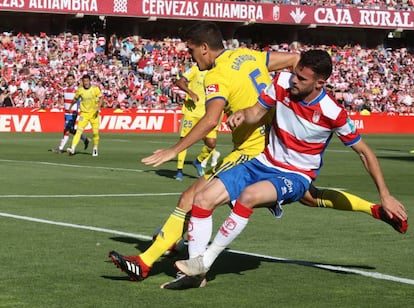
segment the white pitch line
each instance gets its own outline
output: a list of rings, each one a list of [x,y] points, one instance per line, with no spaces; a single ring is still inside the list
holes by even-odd
[[[148,240],[152,240],[152,237],[143,235],[130,233],[114,230],[96,227],[68,223],[53,221],[31,217],[17,215],[6,213],[0,212],[0,216],[6,217],[35,222],[46,224],[61,226],[87,230],[100,232],[126,236],[139,239]]]
[[[90,194],[84,195],[80,194],[66,195],[0,195],[0,199],[3,198],[71,198],[100,197],[136,197],[157,196],[168,196],[179,195],[182,193],[144,193],[140,194],[136,193],[138,194]]]
[[[131,237],[144,240],[152,240],[152,236],[147,236],[139,234],[130,233],[109,229],[90,226],[67,223],[48,220],[31,217],[23,216],[0,212],[0,216],[17,219],[53,225],[100,232]],[[376,279],[392,281],[407,284],[414,285],[414,280],[384,274],[376,272],[369,272],[337,266],[307,262],[306,263],[310,266],[340,272],[356,274],[367,277]],[[264,255],[229,249],[227,251],[238,254],[257,257],[275,261],[287,261],[292,262],[289,259]]]
[[[332,271],[336,271],[355,274],[359,274],[359,275],[371,278],[386,280],[403,283],[407,284],[414,285],[414,280],[412,279],[403,278],[384,274],[376,272],[368,272],[339,266],[335,266],[310,262],[303,262],[310,266],[325,269]],[[292,262],[289,259],[270,256],[252,253],[234,250],[228,249],[227,251],[229,252],[262,258],[275,261],[287,261]]]
[[[140,172],[144,172],[144,170],[136,169],[121,168],[113,167],[90,166],[84,165],[78,165],[68,164],[56,163],[37,161],[26,161],[12,160],[0,159],[0,162],[4,162],[19,163],[19,164],[24,163],[36,164],[54,166],[62,167],[79,168],[100,169],[113,171],[114,170],[119,171]]]

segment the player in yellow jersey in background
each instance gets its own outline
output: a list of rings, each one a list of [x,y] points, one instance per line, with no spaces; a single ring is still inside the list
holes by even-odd
[[[184,72],[176,82],[177,86],[186,93],[185,101],[182,107],[182,112],[183,116],[181,120],[180,129],[180,138],[184,138],[205,114],[205,99],[204,78],[207,71],[200,71],[197,65],[194,65]],[[216,166],[220,153],[216,149],[216,141],[219,124],[203,138],[204,144],[198,157],[193,161],[193,165],[196,169],[199,177],[204,175],[204,169],[210,157],[212,158],[212,166]],[[177,155],[177,169],[176,180],[182,181],[183,177],[183,169],[187,152],[186,148]]]
[[[93,147],[92,156],[98,156],[99,136],[99,127],[100,123],[99,118],[99,111],[103,102],[101,93],[100,88],[91,84],[91,79],[89,75],[84,75],[82,78],[82,86],[78,88],[76,92],[73,100],[71,104],[70,109],[80,97],[80,114],[78,120],[78,124],[76,133],[72,141],[72,146],[66,150],[70,156],[75,154],[76,147],[80,140],[80,138],[86,126],[90,123],[92,127],[93,137]]]
[[[184,138],[170,148],[157,150],[151,155],[141,160],[144,164],[156,167],[167,161],[175,158],[178,154],[206,136],[219,122],[223,111],[229,115],[241,109],[248,108],[256,103],[260,92],[271,82],[269,71],[279,70],[283,68],[293,68],[299,60],[299,54],[281,52],[261,52],[243,48],[228,50],[224,49],[222,36],[217,25],[210,22],[199,22],[188,29],[184,37],[189,51],[201,71],[208,70],[205,77],[204,86],[206,90],[206,113],[203,117]],[[207,185],[210,179],[224,170],[255,157],[262,152],[265,146],[265,124],[258,127],[244,123],[232,131],[233,151],[202,177],[201,177],[182,193],[178,205],[165,223],[152,245],[144,252],[137,256],[124,256],[112,250],[109,254],[112,262],[129,276],[131,280],[140,281],[147,277],[155,261],[181,238],[186,229],[193,201],[194,195]],[[387,208],[362,199],[350,194],[327,189],[319,190],[313,187],[301,201],[310,206],[330,207],[338,209],[364,212],[391,225],[398,231],[402,233],[406,231],[407,224],[401,224],[402,217],[395,208]],[[198,277],[180,276],[175,280],[162,286],[163,288],[174,289],[195,288],[204,286],[206,282],[204,276]],[[266,123],[266,119],[262,119],[262,123]]]

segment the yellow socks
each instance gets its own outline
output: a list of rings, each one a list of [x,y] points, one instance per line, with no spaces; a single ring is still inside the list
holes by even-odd
[[[182,170],[184,166],[185,160],[187,154],[187,150],[184,150],[180,152],[177,156],[177,169],[181,169]]]
[[[200,153],[197,157],[197,159],[199,162],[203,162],[205,159],[210,157],[211,155],[215,150],[215,148],[209,148],[208,146],[204,145],[203,146]]]
[[[163,254],[165,252],[178,241],[186,230],[187,224],[189,217],[190,212],[186,212],[181,209],[176,207],[173,213],[169,217],[163,226],[161,230],[152,245],[143,253],[139,255],[142,261],[150,268]]]
[[[323,207],[332,208],[340,210],[352,211],[363,212],[368,214],[372,216],[371,210],[371,206],[374,205],[373,203],[351,194],[341,191],[334,190],[328,189],[319,189],[317,196],[318,207]]]

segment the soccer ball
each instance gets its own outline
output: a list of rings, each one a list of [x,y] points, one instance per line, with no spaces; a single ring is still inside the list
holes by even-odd
[[[163,256],[170,256],[184,250],[185,246],[186,246],[185,241],[182,237],[176,242],[176,243],[171,246],[168,250],[164,252]],[[161,231],[162,227],[158,227],[160,228],[157,228],[153,235],[153,242],[154,242],[156,238]]]

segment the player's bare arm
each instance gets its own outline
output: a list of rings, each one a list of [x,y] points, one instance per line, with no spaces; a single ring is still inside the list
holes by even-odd
[[[408,216],[404,207],[400,202],[391,195],[386,184],[379,162],[375,154],[369,146],[362,140],[356,144],[352,146],[353,150],[358,154],[364,166],[372,178],[378,190],[382,204],[384,209],[390,217],[396,216],[402,220],[407,220]]]
[[[243,123],[250,124],[262,124],[261,120],[264,116],[269,110],[263,107],[260,103],[257,103],[251,107],[239,110],[228,117],[227,121],[227,125],[232,129],[236,128],[237,127]]]
[[[184,79],[186,78],[179,78],[175,83],[178,87],[189,95],[194,102],[198,102],[199,98],[197,94],[192,91],[192,90],[188,88],[188,84],[187,80]]]
[[[142,163],[156,167],[167,161],[168,161],[176,157],[178,153],[188,148],[192,145],[206,136],[212,129],[216,127],[221,119],[221,114],[224,108],[225,102],[221,99],[215,99],[206,104],[206,113],[200,120],[193,128],[188,135],[181,139],[173,146],[167,149],[161,149],[157,150],[150,156],[146,157],[141,160]]]
[[[268,66],[269,71],[276,71],[287,68],[293,71],[300,58],[300,54],[298,53],[284,52],[271,52],[269,57],[269,61]]]

